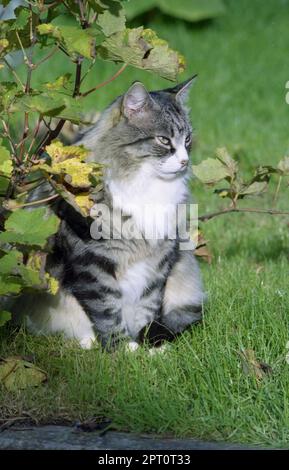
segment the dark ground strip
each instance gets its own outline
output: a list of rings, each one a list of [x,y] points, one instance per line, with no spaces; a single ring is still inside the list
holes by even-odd
[[[72,427],[64,426],[48,425],[39,427],[33,426],[27,426],[23,427],[17,426],[4,430],[0,434],[0,449],[13,450],[234,450],[257,449],[257,447],[250,447],[243,445],[201,441],[190,439],[159,438],[154,436],[125,433],[109,431],[104,434],[97,432],[84,432]]]

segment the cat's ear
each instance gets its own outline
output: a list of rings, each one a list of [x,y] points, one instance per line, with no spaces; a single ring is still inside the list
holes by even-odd
[[[148,92],[144,86],[141,82],[135,82],[129,89],[124,96],[122,106],[123,111],[124,115],[128,118],[137,113],[145,109],[149,104],[153,104],[153,101]]]
[[[170,88],[164,91],[166,91],[171,93],[176,97],[174,98],[182,104],[184,104],[185,103],[188,97],[189,92],[191,88],[195,82],[197,78],[197,74],[195,74],[195,75],[180,84],[179,84],[172,88]]]

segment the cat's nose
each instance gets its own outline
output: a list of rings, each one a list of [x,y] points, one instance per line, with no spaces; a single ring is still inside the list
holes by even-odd
[[[188,162],[188,159],[184,159],[180,161],[180,164],[183,166],[187,166]]]

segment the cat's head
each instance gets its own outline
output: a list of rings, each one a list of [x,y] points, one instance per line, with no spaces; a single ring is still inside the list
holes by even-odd
[[[189,156],[192,140],[192,130],[185,104],[187,94],[196,76],[172,88],[149,93],[141,82],[135,82],[124,95],[118,98],[108,109],[104,114],[103,124],[100,121],[98,148],[102,157],[113,169],[114,174],[126,176],[144,167],[148,173],[152,173],[163,179],[172,179],[186,174],[188,168]],[[97,160],[97,150],[95,154]]]

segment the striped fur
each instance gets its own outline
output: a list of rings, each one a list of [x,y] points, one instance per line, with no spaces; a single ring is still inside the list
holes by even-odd
[[[200,319],[204,297],[199,271],[193,253],[179,251],[179,241],[158,237],[159,230],[158,221],[169,203],[173,207],[188,200],[188,156],[191,144],[191,126],[182,99],[182,91],[186,91],[187,85],[166,91],[148,93],[141,84],[137,83],[123,96],[118,98],[101,116],[97,124],[84,134],[79,142],[92,151],[89,159],[107,164],[104,191],[98,198],[98,205],[105,204],[109,209],[108,214],[102,214],[102,237],[97,240],[90,237],[91,226],[63,201],[54,204],[54,210],[62,219],[61,227],[54,241],[54,249],[48,260],[47,269],[60,280],[61,289],[58,298],[49,300],[47,294],[41,304],[45,306],[44,312],[36,318],[30,308],[29,325],[34,332],[43,333],[61,331],[70,337],[76,337],[83,347],[90,347],[96,337],[105,345],[114,344],[123,336],[139,342],[145,337],[154,342],[172,337]],[[118,227],[109,223],[108,217],[120,210],[140,237],[105,238],[105,234],[118,233]],[[146,238],[144,225],[149,225],[155,215],[157,222],[155,239]],[[166,213],[168,228],[175,222],[169,209]],[[152,211],[144,223],[143,216],[145,208],[149,204]],[[83,327],[78,326],[83,314]]]

